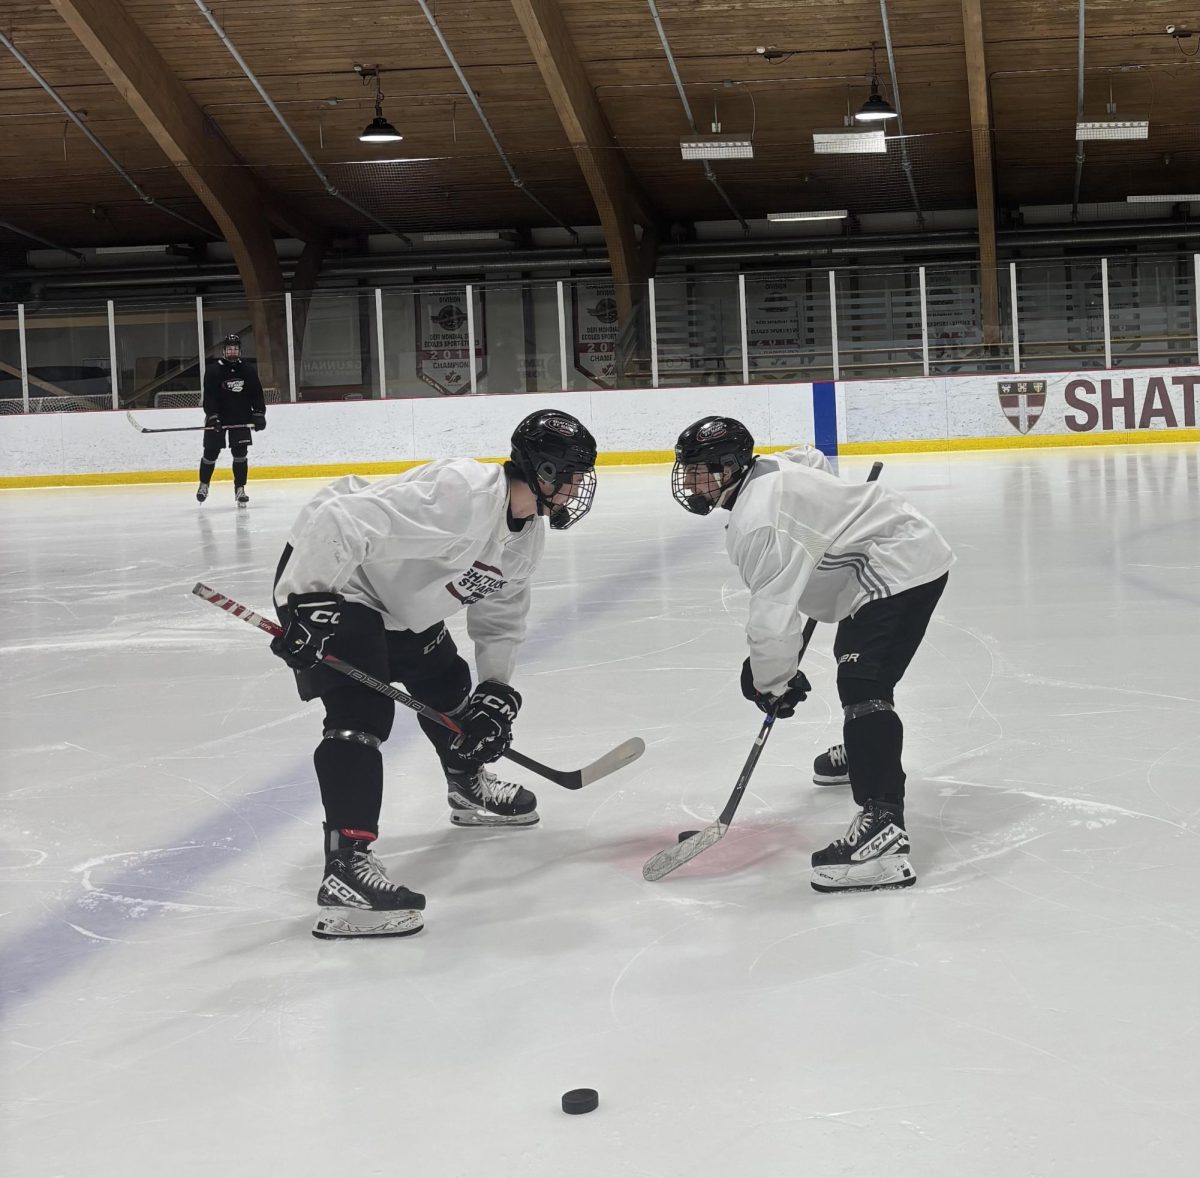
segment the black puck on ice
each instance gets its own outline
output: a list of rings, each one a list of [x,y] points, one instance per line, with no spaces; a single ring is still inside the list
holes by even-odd
[[[582,1088],[569,1091],[563,1094],[561,1100],[561,1106],[564,1113],[575,1115],[587,1113],[595,1110],[599,1103],[597,1091],[589,1088]]]
[[[700,832],[696,831],[685,831],[678,834],[677,838],[677,842],[681,843],[694,836]]]

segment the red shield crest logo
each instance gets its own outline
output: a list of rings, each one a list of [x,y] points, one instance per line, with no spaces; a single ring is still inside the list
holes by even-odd
[[[1036,424],[1044,410],[1046,398],[1046,380],[1006,380],[998,382],[998,394],[1001,407],[1007,419],[1020,434],[1028,434]]]

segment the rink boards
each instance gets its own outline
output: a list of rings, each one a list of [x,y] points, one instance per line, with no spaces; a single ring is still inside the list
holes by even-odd
[[[1200,367],[1028,375],[980,375],[643,390],[614,390],[272,405],[267,432],[256,435],[250,458],[253,479],[328,476],[349,472],[390,473],[433,458],[468,455],[491,459],[504,454],[514,423],[537,408],[556,407],[578,416],[596,435],[603,464],[669,461],[675,438],[686,425],[707,413],[734,416],[745,422],[764,451],[812,441],[827,453],[871,453],[1200,440],[1197,419]],[[187,481],[194,480],[201,447],[201,432],[139,434],[122,412],[96,413],[38,413],[0,418],[0,487]],[[137,421],[152,430],[200,424],[199,409],[136,410]],[[222,458],[216,477],[228,477],[228,458]]]

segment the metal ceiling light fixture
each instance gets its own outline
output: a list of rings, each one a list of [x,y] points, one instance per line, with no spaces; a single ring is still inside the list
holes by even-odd
[[[357,65],[354,68],[366,85],[368,78],[373,77],[375,82],[375,116],[359,136],[359,141],[369,143],[388,143],[401,141],[403,137],[383,115],[382,105],[384,96],[381,88],[380,67],[365,67]]]
[[[780,213],[767,213],[768,222],[797,222],[831,220],[842,220],[847,218],[849,214],[847,209],[835,210]]]
[[[872,42],[872,74],[870,95],[854,117],[860,122],[880,122],[892,119],[897,117],[897,111],[881,95],[879,91],[879,80],[876,64],[876,45]]]
[[[813,149],[815,154],[851,154],[874,153],[882,154],[887,152],[886,138],[882,128],[857,127],[847,127],[834,129],[813,131]]]

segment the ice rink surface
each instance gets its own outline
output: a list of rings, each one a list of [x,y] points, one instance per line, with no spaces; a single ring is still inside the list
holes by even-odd
[[[2,986],[0,1172],[12,1178],[442,1176],[877,1175],[881,1178],[1194,1175],[1200,1142],[1200,638],[1200,450],[1164,445],[887,458],[883,478],[938,523],[960,557],[926,642],[901,688],[916,887],[903,892],[827,898],[809,889],[808,854],[843,832],[853,811],[848,791],[811,785],[811,758],[841,736],[827,627],[819,627],[807,669],[816,693],[773,735],[727,839],[659,884],[642,881],[643,860],[721,809],[759,726],[738,688],[746,597],[723,551],[722,516],[690,517],[669,498],[668,467],[602,469],[595,509],[574,531],[550,534],[521,669],[517,748],[554,765],[577,766],[632,734],[649,744],[638,764],[577,794],[520,775],[540,795],[541,826],[493,833],[451,828],[435,758],[405,712],[384,754],[387,777],[380,852],[393,878],[428,894],[427,928],[414,939],[328,944],[309,936],[321,868],[320,812],[310,758],[322,726],[260,634],[189,595],[196,579],[262,609],[288,524],[318,483],[250,481],[251,509],[237,512],[225,481],[201,509],[186,486],[7,492],[0,499],[3,783],[0,840]],[[567,1118],[559,1094],[580,1085],[600,1090],[598,1112]],[[870,460],[843,459],[842,474],[861,480]]]

